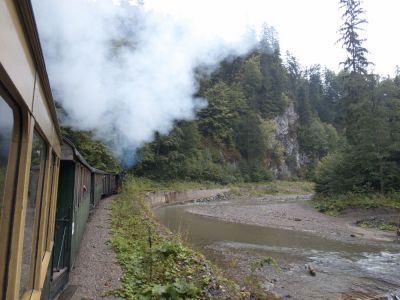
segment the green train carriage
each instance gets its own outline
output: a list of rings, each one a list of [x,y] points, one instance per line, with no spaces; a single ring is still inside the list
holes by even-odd
[[[58,194],[53,254],[52,263],[52,268],[48,279],[50,286],[50,299],[56,296],[68,283],[69,273],[73,266],[76,259],[83,236],[91,207],[92,199],[92,171],[91,167],[68,139],[63,138],[62,150],[58,188],[59,192]]]
[[[103,198],[104,192],[104,179],[107,173],[101,170],[95,169],[97,168],[92,168],[92,198],[91,203],[93,208],[97,206],[102,198]]]

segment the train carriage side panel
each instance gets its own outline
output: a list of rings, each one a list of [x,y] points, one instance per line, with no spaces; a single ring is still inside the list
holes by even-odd
[[[107,194],[108,196],[111,195],[112,191],[112,175],[110,174],[108,174],[108,187]]]
[[[18,13],[18,9],[11,1],[0,1],[0,40],[2,41],[0,55],[0,61],[7,73],[11,81],[26,104],[31,110],[33,101],[32,96],[34,89],[36,72],[33,60],[29,48],[29,42],[24,38],[23,25],[18,22],[19,17]]]
[[[74,191],[75,183],[74,179],[75,169],[75,163],[72,161],[61,161],[59,182],[58,187],[59,191],[57,203],[56,223],[54,237],[54,247],[52,261],[52,266],[50,280],[52,280],[50,287],[50,299],[54,298],[63,288],[67,284],[69,276],[71,249],[71,244],[72,230],[71,225],[73,211]]]
[[[94,193],[96,189],[96,181],[95,174],[92,169],[90,175],[91,179],[90,186],[90,204],[91,208],[94,208],[96,206],[95,202],[95,193]]]
[[[111,175],[109,174],[107,174],[107,196],[111,195],[110,194],[111,188]]]
[[[112,194],[116,194],[117,192],[116,178],[116,174],[112,174],[112,181],[111,192]]]
[[[103,192],[103,179],[102,181],[103,175],[101,174],[96,174],[95,177],[95,191],[94,196],[96,200],[96,204],[98,204],[102,196]]]
[[[91,192],[91,198],[90,200],[91,208],[93,208],[97,205],[95,197],[95,191],[96,187],[95,180],[95,174],[92,169],[91,176],[91,184],[90,188]]]
[[[0,177],[4,175],[5,183],[0,189],[0,236],[5,237],[0,244],[0,298],[17,299],[23,296],[28,299],[38,299],[43,288],[50,262],[53,243],[52,229],[55,208],[54,203],[57,192],[54,181],[58,173],[58,166],[54,167],[59,160],[61,139],[43,59],[41,54],[29,1],[16,1],[6,0],[0,2],[0,77],[0,101],[12,110],[0,108],[0,120],[4,122],[13,119],[11,146],[6,148],[10,151],[0,158]],[[0,132],[3,148],[3,133]]]
[[[75,192],[76,194],[74,204],[74,213],[72,226],[73,234],[73,238],[71,248],[71,266],[73,266],[76,258],[79,251],[80,245],[85,231],[86,225],[88,219],[91,206],[91,191],[90,187],[91,181],[91,174],[90,169],[83,165],[78,163],[76,168],[75,179]]]
[[[105,193],[104,190],[105,189],[104,184],[105,186],[104,180],[104,176],[105,172],[102,171],[95,168],[92,168],[92,184],[91,182],[92,188],[92,205],[93,207],[97,206],[99,202]]]
[[[109,185],[108,194],[109,196],[113,194],[114,194],[115,180],[115,175],[113,173],[109,173],[111,174],[108,174],[109,178]]]
[[[72,213],[70,222],[71,230],[71,239],[70,262],[69,264],[70,268],[73,266],[77,255],[79,251],[80,245],[85,229],[91,206],[92,193],[91,182],[91,168],[72,143],[68,139],[64,138],[62,148],[62,158],[64,163],[68,162],[74,165],[73,172],[67,176],[69,183],[73,185],[68,187],[72,189],[72,199],[69,197]]]
[[[105,174],[104,177],[104,193],[103,197],[107,197],[109,188],[109,178],[108,174]]]
[[[106,175],[102,175],[102,196],[103,198],[106,194]]]

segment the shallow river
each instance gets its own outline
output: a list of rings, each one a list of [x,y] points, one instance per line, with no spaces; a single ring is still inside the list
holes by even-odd
[[[209,205],[201,203],[157,208],[154,212],[160,221],[174,232],[179,232],[194,247],[200,250],[211,259],[225,269],[229,266],[232,268],[231,273],[236,273],[237,277],[242,277],[250,273],[250,263],[259,257],[272,256],[279,264],[282,270],[275,270],[271,267],[262,269],[257,273],[264,288],[286,298],[299,299],[354,299],[358,297],[365,299],[378,295],[386,295],[388,299],[400,299],[400,254],[398,248],[387,244],[383,245],[373,245],[353,244],[321,238],[307,233],[251,225],[232,223],[189,213],[185,210],[194,205]],[[316,269],[317,274],[314,278],[306,271],[309,265]],[[238,262],[233,265],[232,261]]]

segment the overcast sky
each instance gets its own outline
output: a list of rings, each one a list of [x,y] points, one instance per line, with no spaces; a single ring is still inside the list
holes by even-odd
[[[227,39],[234,39],[250,27],[259,29],[264,22],[278,30],[281,48],[283,54],[288,50],[297,57],[304,67],[318,63],[336,71],[339,70],[339,62],[344,60],[345,54],[340,44],[335,44],[339,38],[338,29],[341,24],[341,12],[339,8],[339,0],[201,0],[197,1],[193,0],[144,0],[145,7],[179,18],[187,18],[197,30],[216,33]],[[389,75],[393,76],[396,65],[400,65],[400,41],[396,33],[399,27],[398,16],[400,9],[400,0],[364,0],[363,6],[366,11],[365,17],[369,23],[365,25],[365,30],[364,34],[367,39],[365,45],[369,51],[369,60],[375,63],[374,71],[382,75]]]
[[[144,9],[114,5],[118,0],[32,0],[53,91],[67,113],[62,122],[76,129],[91,130],[96,129],[97,137],[107,142],[128,166],[135,161],[134,150],[153,139],[155,131],[166,135],[173,127],[176,120],[190,120],[196,117],[196,111],[206,104],[206,99],[197,99],[198,85],[194,72],[199,65],[208,66],[211,71],[226,57],[247,54],[256,44],[254,31],[261,29],[263,22],[275,28],[279,34],[282,55],[288,50],[295,55],[303,66],[320,64],[334,70],[339,71],[339,62],[345,60],[345,53],[336,42],[339,38],[338,32],[341,22],[338,0],[119,0],[136,4],[140,2],[144,3]],[[400,52],[399,39],[395,34],[398,28],[396,21],[400,0],[365,0],[366,18],[370,21],[365,32],[368,39],[367,47],[371,53],[369,59],[376,63],[376,73],[394,75],[395,66],[400,63],[398,56]],[[110,41],[122,40],[128,40],[127,45],[110,52]],[[135,47],[129,47],[133,40]],[[129,30],[124,26],[132,26]]]

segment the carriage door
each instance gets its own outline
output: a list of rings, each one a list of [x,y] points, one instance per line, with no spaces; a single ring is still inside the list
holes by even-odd
[[[68,161],[61,161],[60,168],[60,175],[59,179],[56,218],[53,253],[52,264],[52,274],[51,295],[56,295],[65,286],[68,281],[70,259],[72,211],[74,195],[73,193],[74,189],[74,178],[75,168],[74,164]]]

